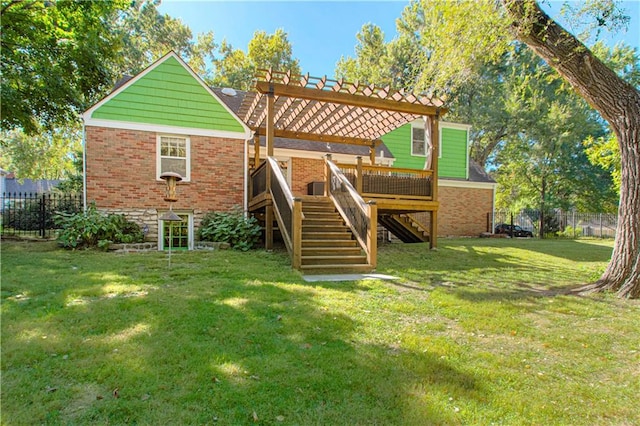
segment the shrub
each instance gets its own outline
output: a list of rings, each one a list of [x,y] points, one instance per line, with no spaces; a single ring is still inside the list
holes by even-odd
[[[245,217],[239,209],[235,209],[231,212],[209,212],[204,217],[197,232],[198,239],[202,241],[223,242],[229,243],[232,248],[238,250],[246,251],[254,247],[260,238],[261,228],[254,217]]]
[[[58,241],[63,247],[70,248],[98,248],[107,249],[110,243],[129,243],[142,242],[144,239],[144,234],[138,225],[126,219],[124,215],[118,214],[112,214],[106,215],[97,211],[95,205],[91,205],[86,212],[73,214],[60,213],[56,217],[56,221],[62,229],[58,237]]]

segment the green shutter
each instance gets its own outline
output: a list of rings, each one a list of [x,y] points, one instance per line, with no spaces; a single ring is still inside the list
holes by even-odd
[[[175,57],[170,57],[95,110],[91,118],[130,122],[212,130],[239,132],[244,132],[244,128],[238,120],[221,105]]]

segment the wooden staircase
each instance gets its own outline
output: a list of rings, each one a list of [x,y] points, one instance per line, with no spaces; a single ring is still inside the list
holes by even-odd
[[[429,242],[429,235],[424,226],[407,215],[401,214],[388,214],[384,215],[379,215],[378,219],[379,223],[405,243],[412,243]]]
[[[311,196],[303,198],[302,209],[304,217],[302,224],[302,237],[301,270],[307,274],[332,273],[368,272],[373,268],[368,264],[366,255],[353,235],[350,229],[344,222],[330,198],[326,197],[315,197]]]

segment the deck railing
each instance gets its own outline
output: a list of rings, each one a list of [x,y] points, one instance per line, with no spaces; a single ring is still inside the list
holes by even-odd
[[[266,191],[267,162],[265,160],[255,169],[251,171],[249,183],[250,184],[250,188],[249,192],[250,196],[250,201],[255,198],[259,195],[265,193]]]
[[[376,264],[377,242],[377,207],[375,202],[366,203],[355,189],[350,181],[334,163],[330,160],[330,156],[325,160],[326,168],[326,181],[328,184],[327,192],[334,202],[342,217],[350,228],[362,247],[366,250],[368,264],[375,268]]]
[[[292,264],[294,268],[299,268],[301,264],[302,226],[302,202],[300,198],[294,197],[289,187],[282,171],[277,161],[272,157],[268,157],[267,159],[271,185],[271,194],[273,202],[273,208],[280,231],[286,246],[292,258]]]
[[[357,164],[342,164],[338,166],[357,191],[363,196],[375,198],[397,198],[421,200],[433,200],[432,178],[433,170],[419,170],[403,168],[393,168],[385,166],[377,166],[363,165],[360,159]]]

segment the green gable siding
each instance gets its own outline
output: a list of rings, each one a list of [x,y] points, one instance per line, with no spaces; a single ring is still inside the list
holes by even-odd
[[[180,63],[176,58],[172,56],[99,107],[92,113],[92,118],[131,122],[223,131],[244,132],[244,128],[233,115],[228,112]]]
[[[439,158],[438,167],[440,177],[463,178],[467,178],[467,132],[466,130],[441,127],[441,157]]]
[[[411,139],[412,137],[410,124],[406,124],[383,136],[382,139],[395,158],[393,166],[399,168],[424,169],[425,157],[411,155]]]
[[[441,157],[439,157],[439,176],[453,178],[467,178],[467,130],[455,128],[448,128],[441,125]],[[406,124],[381,137],[383,141],[395,158],[393,167],[403,168],[424,169],[425,157],[411,155],[411,124]]]

